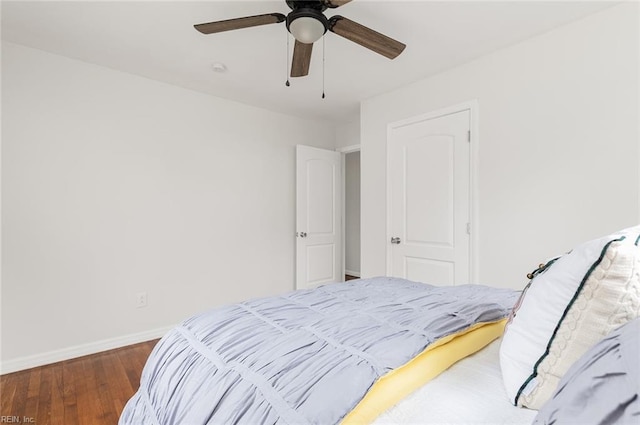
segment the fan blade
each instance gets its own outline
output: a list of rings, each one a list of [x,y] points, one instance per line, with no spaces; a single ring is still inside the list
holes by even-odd
[[[329,30],[343,37],[390,59],[394,59],[405,49],[406,45],[371,29],[341,16],[335,15],[329,21]]]
[[[323,4],[329,8],[336,8],[350,2],[351,0],[323,0]]]
[[[313,45],[314,44],[308,44],[302,43],[296,40],[294,48],[291,71],[291,77],[299,77],[308,75]]]
[[[209,34],[257,26],[278,23],[282,22],[286,20],[286,16],[279,13],[272,13],[268,14],[265,14],[232,19],[194,25],[194,28],[198,31],[204,34]]]

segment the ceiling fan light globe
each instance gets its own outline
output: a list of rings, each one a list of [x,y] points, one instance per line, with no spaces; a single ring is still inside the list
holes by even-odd
[[[289,30],[296,40],[302,43],[308,44],[312,44],[323,36],[326,31],[326,28],[324,24],[316,18],[304,16],[303,17],[299,17],[292,21],[289,26]]]

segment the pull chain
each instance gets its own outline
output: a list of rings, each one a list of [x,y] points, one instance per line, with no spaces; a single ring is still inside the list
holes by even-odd
[[[290,47],[289,32],[285,31],[287,43],[286,44],[287,51],[286,52],[286,70],[285,68],[286,74],[286,81],[285,85],[288,87],[290,86],[289,77],[289,53]]]
[[[324,35],[322,38],[323,39],[322,68],[322,99],[325,99],[325,52],[326,48],[325,37]]]

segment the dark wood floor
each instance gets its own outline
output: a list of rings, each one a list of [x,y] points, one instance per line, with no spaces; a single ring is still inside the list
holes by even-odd
[[[358,277],[349,275],[345,275],[345,281],[353,280],[355,279],[359,279]]]
[[[147,342],[36,368],[0,376],[0,418],[3,423],[32,423],[38,425],[52,424],[69,425],[115,425],[126,403],[138,388],[142,369],[157,340]],[[19,422],[14,418],[3,417],[19,417]]]

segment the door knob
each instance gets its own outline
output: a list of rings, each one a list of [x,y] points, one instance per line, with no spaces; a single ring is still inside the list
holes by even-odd
[[[401,239],[398,237],[391,237],[391,243],[394,244],[399,244],[401,243]]]
[[[307,237],[307,233],[305,232],[300,232],[299,235],[302,239],[303,238]]]

